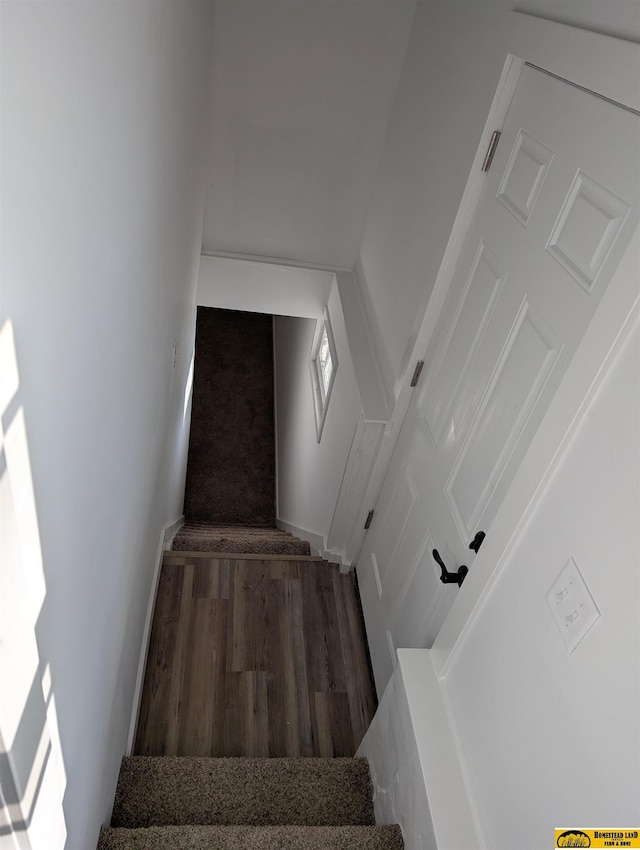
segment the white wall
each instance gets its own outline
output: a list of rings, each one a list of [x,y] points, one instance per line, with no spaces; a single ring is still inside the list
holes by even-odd
[[[514,6],[519,10],[554,21],[562,22],[567,24],[629,40],[640,42],[640,13],[637,0],[521,0]]]
[[[486,839],[491,848],[536,848],[546,846],[555,826],[636,827],[640,819],[640,650],[637,613],[640,584],[638,570],[640,495],[638,435],[640,431],[640,328],[636,319],[635,331],[626,343],[589,408],[549,487],[460,649],[446,679]],[[599,609],[601,617],[572,654],[568,654],[545,597],[569,557],[575,560]]]
[[[99,825],[109,817],[119,762],[126,744],[145,617],[161,528],[181,514],[188,421],[184,400],[194,329],[194,305],[203,220],[204,152],[211,55],[211,11],[204,2],[1,3],[2,42],[2,376],[2,424],[5,437],[0,469],[2,508],[2,576],[0,624],[1,733],[25,793],[24,808],[33,806],[30,836],[34,850],[94,848]]]
[[[278,494],[277,519],[289,525],[321,537],[326,542],[351,444],[361,410],[361,403],[346,336],[344,320],[335,282],[327,305],[336,347],[338,366],[320,444],[317,440],[309,362],[316,320],[302,318],[274,317],[274,338],[276,386],[276,429]]]
[[[217,308],[258,312],[268,314],[320,318],[328,300],[334,276],[331,272],[236,259],[202,255],[201,259],[196,296],[198,305]]]
[[[227,251],[351,268],[356,259],[368,205],[383,147],[388,118],[411,26],[415,0],[371,0],[352,2],[317,0],[220,0],[216,3],[214,57],[214,129],[208,176],[209,191],[204,234],[204,252]]]
[[[376,337],[383,368],[398,378],[406,367],[439,268],[479,141],[508,52],[518,50],[525,60],[531,41],[526,31],[527,17],[510,10],[516,4],[508,2],[418,2],[404,63],[392,109],[386,145],[361,244],[358,271],[368,320]],[[637,37],[637,19],[634,27],[634,2],[545,3],[533,0],[522,7],[540,14],[552,14],[556,5],[559,17],[595,29],[604,29],[633,38]],[[593,55],[594,70],[602,57]]]

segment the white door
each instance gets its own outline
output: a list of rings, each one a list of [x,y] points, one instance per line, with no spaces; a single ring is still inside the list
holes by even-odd
[[[405,421],[358,564],[358,577],[376,682],[380,694],[392,672],[397,647],[431,647],[459,587],[443,584],[432,551],[435,547],[451,572],[463,563],[473,570],[474,553],[468,546],[479,530],[491,535],[491,523],[638,222],[640,121],[636,114],[534,68],[525,66],[509,109],[498,148],[457,263],[455,274],[434,334],[426,351],[424,372]]]

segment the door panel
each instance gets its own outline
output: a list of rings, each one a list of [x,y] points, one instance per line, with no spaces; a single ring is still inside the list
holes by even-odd
[[[450,478],[445,487],[447,500],[462,540],[467,543],[473,535],[473,530],[482,517],[531,416],[534,411],[561,350],[561,344],[554,339],[553,333],[541,317],[537,316],[525,300],[516,318],[473,426],[456,461]]]
[[[381,692],[394,666],[393,646],[430,646],[459,588],[441,585],[430,551],[436,546],[451,571],[464,562],[472,571],[474,554],[467,546],[479,528],[491,535],[491,524],[503,499],[638,222],[638,180],[639,118],[635,114],[531,67],[525,67],[504,124],[501,141],[459,256],[451,286],[425,356],[426,370],[402,429],[358,565],[358,573],[376,681]]]
[[[573,278],[590,293],[596,278],[617,238],[629,212],[630,205],[583,172],[578,171],[559,216],[558,221],[549,240],[548,251]]]
[[[517,137],[496,197],[516,218],[522,225],[526,227],[541,189],[554,154],[550,149],[521,129]]]
[[[498,258],[482,239],[475,256],[449,331],[442,347],[442,352],[437,355],[437,364],[429,369],[419,404],[421,413],[436,445],[440,444],[445,424],[455,406],[457,413],[456,419],[461,425],[470,414],[471,390],[477,383],[470,374],[480,347],[484,340],[487,327],[506,276]]]
[[[389,501],[382,525],[382,532],[377,550],[377,567],[381,585],[380,594],[384,591],[390,571],[393,567],[398,549],[405,535],[407,525],[410,519],[412,510],[419,496],[410,468],[405,464],[401,468],[392,497]]]

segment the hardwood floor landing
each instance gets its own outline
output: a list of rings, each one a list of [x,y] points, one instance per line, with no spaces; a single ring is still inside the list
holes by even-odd
[[[172,555],[162,565],[136,738],[135,755],[255,756],[353,756],[375,712],[376,702],[368,662],[365,636],[353,579],[326,562],[315,561],[210,558]]]

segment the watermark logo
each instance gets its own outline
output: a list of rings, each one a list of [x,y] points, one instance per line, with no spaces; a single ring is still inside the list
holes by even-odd
[[[640,830],[630,829],[555,829],[555,848],[640,848]]]
[[[591,847],[591,840],[588,834],[579,830],[570,830],[562,832],[560,835],[556,835],[556,848],[584,848]]]

